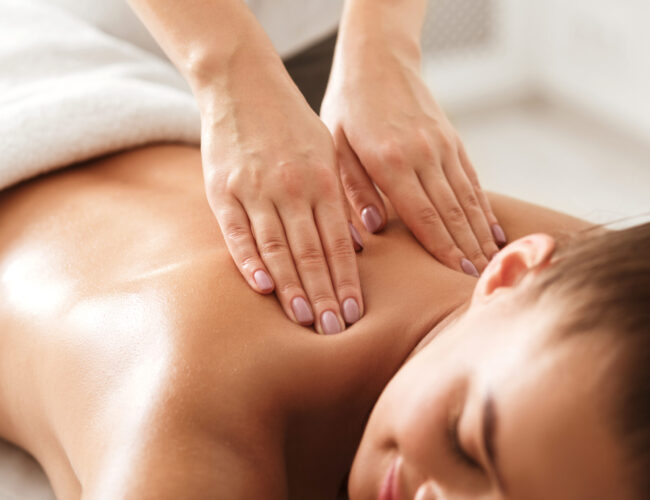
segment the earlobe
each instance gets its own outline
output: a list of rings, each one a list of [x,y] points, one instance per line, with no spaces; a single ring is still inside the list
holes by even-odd
[[[547,234],[537,233],[518,239],[501,250],[488,265],[478,282],[474,292],[472,301],[484,302],[490,298],[498,289],[511,288],[516,286],[528,275],[532,272],[537,272],[548,265],[555,249],[555,240]]]

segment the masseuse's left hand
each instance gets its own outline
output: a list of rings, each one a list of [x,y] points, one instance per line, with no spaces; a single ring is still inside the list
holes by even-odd
[[[386,219],[385,207],[372,181],[387,195],[399,216],[426,249],[448,267],[473,275],[485,268],[489,260],[505,242],[505,236],[478,181],[477,175],[455,130],[432,96],[421,76],[419,44],[400,39],[393,32],[387,40],[376,23],[371,29],[359,36],[363,26],[347,27],[342,25],[329,85],[321,110],[321,116],[333,135],[338,155],[342,182],[349,200],[369,232],[376,232],[384,226]]]

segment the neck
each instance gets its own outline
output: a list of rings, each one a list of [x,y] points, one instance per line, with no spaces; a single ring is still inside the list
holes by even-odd
[[[420,341],[415,347],[406,359],[405,363],[409,361],[412,357],[425,347],[441,333],[451,325],[455,323],[469,307],[470,300],[466,300],[447,311],[446,315],[442,316],[440,320]]]

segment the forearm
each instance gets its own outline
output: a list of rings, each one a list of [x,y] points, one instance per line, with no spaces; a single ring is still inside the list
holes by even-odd
[[[408,57],[418,64],[421,56],[420,43],[420,37],[427,4],[427,0],[346,0],[339,36],[340,44],[349,52],[354,52],[380,46],[404,57]]]
[[[128,0],[133,9],[190,85],[199,102],[209,100],[212,105],[216,95],[230,92],[235,87],[253,87],[258,84],[277,82],[281,85],[286,84],[288,76],[270,40],[243,1],[239,0],[188,0],[181,2],[174,0]]]

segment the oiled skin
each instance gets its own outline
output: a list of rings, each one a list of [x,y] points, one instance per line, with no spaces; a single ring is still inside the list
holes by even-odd
[[[382,389],[416,345],[447,314],[469,299],[475,280],[444,267],[424,251],[394,215],[382,235],[362,234],[366,249],[357,256],[367,312],[359,322],[338,336],[325,337],[288,321],[274,296],[259,296],[244,283],[224,245],[221,234],[205,198],[198,148],[171,145],[153,146],[108,157],[24,183],[0,195],[0,435],[31,452],[44,467],[59,498],[312,498],[334,499],[348,470],[368,414]],[[541,230],[559,236],[588,226],[582,221],[504,197],[490,195],[496,213],[510,239]]]

